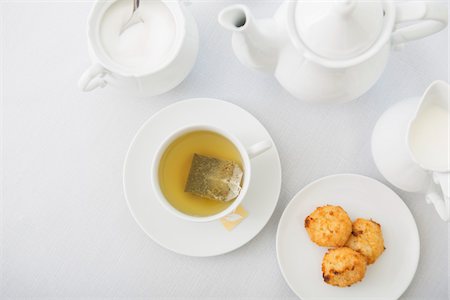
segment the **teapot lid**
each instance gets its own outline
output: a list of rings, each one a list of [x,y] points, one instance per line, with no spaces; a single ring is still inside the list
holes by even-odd
[[[313,1],[309,0],[298,0],[290,14],[294,19],[290,22],[295,28],[294,32],[301,41],[310,51],[323,58],[334,60],[350,59],[363,53],[374,45],[383,31],[384,23],[384,11],[382,2],[378,0],[365,1],[349,0]]]

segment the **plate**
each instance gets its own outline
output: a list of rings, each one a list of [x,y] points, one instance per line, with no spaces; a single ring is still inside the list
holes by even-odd
[[[304,300],[315,299],[398,299],[408,287],[414,276],[418,264],[420,252],[420,245],[419,236],[416,224],[412,215],[405,203],[390,189],[381,183],[373,179],[359,175],[344,174],[325,177],[310,184],[297,193],[285,209],[278,226],[276,244],[278,261],[283,275],[288,284],[298,297]],[[304,227],[304,219],[318,207],[326,204],[339,205],[346,210],[352,220],[359,217],[368,219],[372,219],[381,224],[386,249],[374,264],[368,266],[365,277],[362,281],[346,288],[334,287],[323,282],[321,267],[322,257],[328,249],[318,246],[311,241]]]
[[[274,143],[267,131],[256,118],[243,109],[233,104],[220,100],[203,98],[186,100],[171,105],[157,113],[144,123],[135,136],[127,153],[124,165],[123,180],[125,195],[131,213],[144,232],[148,234],[152,239],[163,247],[180,254],[202,257],[220,255],[234,250],[244,245],[257,235],[269,220],[277,204],[281,186],[281,169],[279,157]],[[229,233],[219,221],[207,223],[196,223],[183,220],[171,214],[159,203],[151,187],[151,162],[157,148],[169,134],[181,127],[200,123],[223,128],[233,134],[243,142],[244,146],[249,146],[262,140],[271,140],[273,147],[251,161],[252,167],[252,175],[247,194],[242,203],[250,215]]]

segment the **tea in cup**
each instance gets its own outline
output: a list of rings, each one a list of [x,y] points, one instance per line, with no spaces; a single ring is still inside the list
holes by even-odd
[[[270,141],[262,141],[246,149],[240,141],[233,135],[221,129],[207,125],[198,125],[183,128],[170,135],[159,148],[152,163],[152,185],[159,201],[168,211],[185,220],[200,222],[205,222],[217,220],[233,212],[243,200],[248,190],[251,176],[251,168],[250,159],[270,149],[272,145]]]

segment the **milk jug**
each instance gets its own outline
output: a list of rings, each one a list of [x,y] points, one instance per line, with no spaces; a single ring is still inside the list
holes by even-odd
[[[375,163],[382,174],[390,183],[403,190],[410,192],[422,192],[427,202],[434,205],[440,217],[449,222],[450,182],[450,106],[449,92],[450,87],[446,82],[436,81],[429,86],[422,97],[405,100],[388,109],[379,119],[374,129],[372,137],[372,151]]]

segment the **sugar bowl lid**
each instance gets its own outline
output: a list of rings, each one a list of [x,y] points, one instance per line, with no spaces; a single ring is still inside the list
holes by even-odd
[[[291,32],[295,35],[297,40],[310,51],[319,56],[329,60],[343,60],[350,59],[362,54],[373,46],[383,31],[384,23],[384,11],[382,2],[378,0],[297,0],[290,4],[289,20]]]

